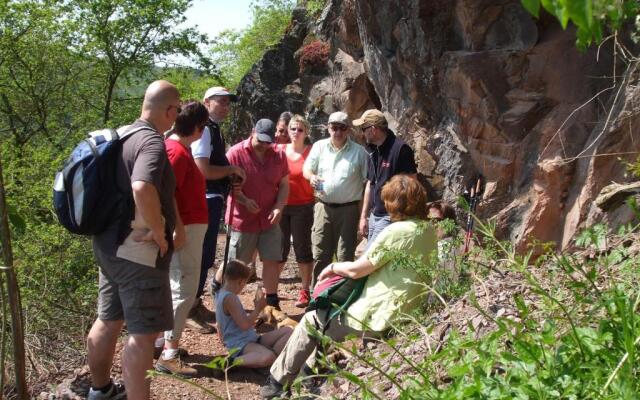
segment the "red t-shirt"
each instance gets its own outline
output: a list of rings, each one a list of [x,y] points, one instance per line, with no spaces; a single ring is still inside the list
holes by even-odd
[[[312,203],[314,202],[314,196],[313,189],[308,180],[303,175],[303,165],[309,154],[312,146],[307,146],[305,150],[297,160],[292,160],[287,154],[287,162],[289,170],[289,195],[287,205],[302,205]],[[286,154],[286,145],[279,145],[278,148]]]
[[[251,145],[251,137],[231,147],[226,154],[231,165],[239,166],[246,171],[246,180],[242,189],[245,196],[255,201],[260,208],[259,212],[255,214],[250,213],[246,207],[233,201],[230,194],[227,204],[226,222],[229,223],[231,215],[231,209],[233,208],[232,228],[241,232],[257,232],[266,230],[271,227],[268,217],[276,202],[279,189],[280,181],[289,174],[286,155],[274,147],[265,152],[263,161],[259,161]]]
[[[176,178],[176,188],[175,195],[180,216],[184,225],[195,224],[208,224],[208,211],[205,192],[205,179],[197,167],[189,149],[177,141],[172,139],[166,139],[165,144],[168,157]]]

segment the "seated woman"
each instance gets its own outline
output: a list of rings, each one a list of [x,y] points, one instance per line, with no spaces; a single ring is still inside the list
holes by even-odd
[[[313,353],[317,346],[317,341],[310,333],[312,326],[338,342],[350,335],[379,335],[390,328],[394,319],[409,309],[424,288],[420,272],[415,270],[416,263],[399,261],[404,260],[415,260],[424,265],[431,265],[435,259],[436,243],[437,239],[433,226],[427,222],[426,192],[417,180],[407,175],[396,175],[382,188],[382,198],[393,223],[382,231],[364,255],[355,261],[330,264],[319,274],[318,287],[324,280],[333,278],[337,275],[353,279],[367,277],[365,286],[359,298],[341,315],[334,319],[327,325],[327,310],[318,310],[307,312],[295,329],[285,347],[270,369],[271,374],[260,392],[263,398],[268,399],[280,396],[284,393],[284,388],[291,384],[304,366],[306,371],[314,359]]]

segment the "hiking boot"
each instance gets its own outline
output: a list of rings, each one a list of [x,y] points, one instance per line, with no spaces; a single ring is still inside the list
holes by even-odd
[[[186,364],[178,357],[176,357],[166,360],[161,357],[155,364],[155,369],[160,372],[180,376],[185,378],[189,378],[197,376],[198,372],[195,368],[193,368]]]
[[[203,300],[199,297],[197,298],[196,298],[188,314],[189,319],[190,318],[195,316],[198,314],[199,308],[203,306],[202,301]]]
[[[154,359],[159,359],[161,356],[164,349],[164,347],[154,347]],[[188,351],[184,348],[180,347],[178,350],[178,356],[181,357],[188,357],[189,355]]]
[[[296,307],[301,308],[305,308],[308,306],[310,299],[310,294],[309,290],[300,290],[299,293],[299,297],[295,304]]]
[[[203,321],[196,317],[186,319],[186,325],[189,329],[202,334],[211,334],[215,332],[215,328],[211,325]]]
[[[260,392],[262,399],[272,399],[284,396],[286,393],[283,387],[283,385],[276,381],[272,375],[269,375],[265,383],[261,388]]]
[[[203,303],[200,299],[191,309],[189,313],[188,317],[197,319],[200,321],[205,322],[212,321],[215,316],[214,312],[209,310]]]
[[[317,374],[305,363],[304,367],[299,375],[300,382],[300,386],[296,389],[298,395],[304,395],[299,398],[301,399],[312,399],[319,398],[320,390],[320,386],[326,381],[326,377]]]
[[[110,388],[107,392],[103,392],[99,390],[96,390],[92,387],[91,387],[87,396],[87,400],[110,400],[127,399],[126,391],[124,385],[120,383],[112,383]]]

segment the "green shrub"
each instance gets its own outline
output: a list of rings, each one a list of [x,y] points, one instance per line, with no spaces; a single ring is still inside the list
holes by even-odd
[[[70,148],[58,149],[43,142],[34,141],[18,150],[6,141],[0,145],[0,152],[5,173],[4,178],[8,201],[15,213],[25,222],[23,227],[12,226],[12,245],[16,272],[20,289],[24,317],[25,341],[32,379],[41,379],[43,375],[54,372],[62,365],[69,363],[79,365],[84,353],[84,338],[96,315],[97,283],[97,268],[94,261],[90,241],[86,238],[69,234],[63,227],[58,224],[52,209],[52,187],[55,171],[70,152]]]
[[[397,338],[385,340],[387,350],[373,354],[363,352],[353,344],[334,343],[327,337],[322,338],[325,345],[334,345],[354,355],[358,363],[373,371],[369,374],[357,377],[348,369],[339,369],[326,358],[322,361],[332,366],[336,372],[329,379],[340,377],[360,387],[361,399],[384,398],[383,390],[393,387],[401,399],[636,399],[640,389],[640,258],[629,251],[629,244],[638,240],[637,225],[626,226],[616,235],[609,234],[607,226],[597,225],[589,228],[578,237],[577,244],[580,248],[573,254],[546,253],[534,266],[529,255],[519,256],[506,244],[495,239],[492,226],[478,222],[478,230],[482,233],[484,245],[492,247],[489,251],[477,247],[469,262],[470,273],[483,269],[482,264],[497,261],[501,269],[521,278],[522,289],[511,300],[517,311],[517,318],[495,317],[493,312],[483,309],[475,300],[473,291],[465,295],[485,318],[495,323],[496,329],[479,338],[470,326],[465,334],[453,329],[447,341],[418,360],[414,353],[404,354],[405,349],[417,342],[427,343],[434,340],[426,337],[433,329],[430,317],[414,319],[413,327],[404,327]],[[521,293],[529,293],[527,301]]]

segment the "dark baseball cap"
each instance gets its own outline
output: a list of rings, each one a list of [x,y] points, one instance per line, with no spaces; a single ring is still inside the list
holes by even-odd
[[[276,128],[274,122],[269,119],[264,118],[257,121],[255,127],[255,131],[257,135],[257,139],[261,142],[265,142],[272,143],[275,141],[275,136]]]

